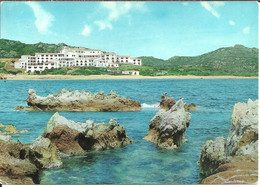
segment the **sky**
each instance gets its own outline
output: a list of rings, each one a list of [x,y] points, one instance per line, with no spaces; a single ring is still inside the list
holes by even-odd
[[[237,44],[241,44],[247,47],[258,47],[258,6],[257,2],[244,2],[240,1],[232,2],[229,1],[207,2],[141,2],[134,2],[1,2],[1,29],[0,38],[19,41],[30,44],[41,42],[48,43],[65,43],[69,45],[94,49],[100,49],[109,52],[115,52],[119,55],[128,55],[133,57],[148,56],[153,56],[157,58],[166,59],[175,56],[195,56],[203,54],[222,47],[229,47]]]

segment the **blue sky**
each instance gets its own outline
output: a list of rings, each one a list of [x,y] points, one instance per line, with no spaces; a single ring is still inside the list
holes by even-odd
[[[98,49],[110,52],[115,52],[120,55],[129,55],[134,57],[145,56],[153,56],[158,58],[167,59],[173,56],[193,56],[202,54],[216,49],[222,47],[234,46],[236,44],[241,44],[250,47],[258,47],[258,6],[256,2],[231,2],[229,1],[217,2],[140,2],[135,2],[1,2],[1,38],[21,41],[25,43],[35,43],[39,42],[52,43],[65,43],[69,45]]]

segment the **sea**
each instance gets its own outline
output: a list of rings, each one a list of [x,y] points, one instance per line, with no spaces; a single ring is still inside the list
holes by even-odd
[[[201,148],[207,140],[213,140],[219,136],[227,137],[230,130],[232,110],[235,103],[242,102],[247,102],[249,98],[253,100],[258,99],[258,79],[182,79],[178,80],[168,79],[143,79],[141,80],[16,80],[0,81],[0,122],[4,124],[11,124],[15,126],[20,130],[28,130],[28,133],[18,134],[13,136],[14,141],[19,139],[22,143],[28,143],[33,142],[36,138],[42,134],[49,120],[55,112],[40,112],[14,111],[14,108],[19,105],[26,106],[26,101],[28,89],[34,89],[38,95],[43,96],[57,93],[64,88],[70,90],[89,91],[93,93],[102,91],[106,94],[112,90],[117,92],[121,96],[125,96],[140,102],[142,106],[141,111],[135,112],[59,112],[59,114],[70,120],[78,122],[84,122],[89,119],[97,122],[107,122],[112,118],[117,119],[118,123],[124,126],[128,135],[135,143],[123,147],[110,150],[100,151],[89,151],[86,155],[73,157],[63,158],[63,165],[59,168],[45,170],[41,172],[41,184],[196,184],[200,183],[202,176],[200,177],[198,161],[200,157]],[[186,104],[194,103],[198,106],[198,111],[191,111],[191,119],[190,124],[186,131],[185,137],[187,141],[176,150],[168,150],[161,148],[150,142],[143,140],[147,133],[149,126],[149,122],[160,109],[157,107],[164,92],[167,92],[167,96],[171,96],[176,100],[183,98]]]

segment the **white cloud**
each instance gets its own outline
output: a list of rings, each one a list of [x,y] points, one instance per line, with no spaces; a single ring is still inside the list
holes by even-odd
[[[250,32],[250,27],[245,27],[243,30],[244,35],[245,34],[249,34]]]
[[[235,24],[235,22],[231,20],[229,22],[230,25],[234,26]]]
[[[211,4],[215,7],[220,7],[225,5],[226,4],[222,1],[213,1],[209,3]]]
[[[36,18],[35,23],[35,25],[39,33],[43,34],[47,34],[49,31],[49,26],[50,28],[54,19],[54,16],[48,12],[45,11],[39,4],[40,3],[34,2],[24,2],[33,10],[35,18]]]
[[[184,6],[188,6],[190,4],[187,2],[183,2],[182,5]]]
[[[134,10],[140,10],[144,11],[146,10],[144,4],[144,2],[101,2],[101,6],[106,9],[108,10],[108,15],[105,19],[96,21],[94,22],[99,28],[99,30],[103,30],[107,28],[111,30],[113,29],[112,22],[114,22],[118,20],[120,18],[125,15],[128,15],[129,11]]]
[[[224,2],[201,2],[201,5],[214,16],[217,18],[220,18],[220,14],[216,11],[216,8],[226,5],[225,4]]]
[[[113,27],[110,22],[101,20],[93,22],[99,27],[99,30],[103,30],[107,28],[111,30],[113,29]]]
[[[87,25],[85,25],[83,31],[82,30],[81,35],[85,36],[89,36],[91,32],[91,30],[89,26]]]

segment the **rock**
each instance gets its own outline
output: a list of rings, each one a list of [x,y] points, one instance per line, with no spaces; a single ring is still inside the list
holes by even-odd
[[[258,176],[258,106],[258,100],[253,101],[249,99],[247,103],[239,103],[235,104],[232,114],[232,119],[231,126],[227,140],[222,137],[218,137],[215,141],[208,141],[203,147],[201,153],[200,161],[199,161],[201,173],[208,177],[202,180],[201,184],[249,184],[257,182]]]
[[[60,156],[65,156],[82,155],[86,154],[86,151],[93,150],[98,150],[111,149],[127,145],[133,142],[126,136],[126,133],[124,127],[119,125],[114,119],[110,120],[108,124],[101,123],[97,124],[90,120],[88,120],[84,123],[75,122],[71,120],[67,120],[66,118],[61,116],[56,112],[51,118],[48,123],[46,128],[42,136],[46,138],[49,138],[51,142],[55,144],[60,152]]]
[[[197,106],[193,103],[192,103],[188,105],[186,104],[184,105],[184,109],[187,111],[194,111],[198,110]]]
[[[93,94],[89,92],[84,91],[80,92],[78,90],[74,91],[62,89],[60,93],[46,96],[48,97],[43,97],[36,95],[36,93],[33,89],[29,89],[28,94],[27,100],[28,107],[24,107],[20,106],[16,107],[15,110],[36,111],[141,111],[141,106],[139,102],[132,100],[128,98],[117,96],[116,92],[111,91],[108,95],[104,95],[104,92],[101,92]]]
[[[224,164],[220,165],[214,173],[216,173],[206,178],[201,181],[201,184],[256,184],[258,180],[258,167],[256,162],[249,157],[245,156],[235,157],[231,162]]]
[[[167,95],[166,91],[165,93],[163,93],[161,97],[161,101],[159,105],[159,107],[161,107],[163,109],[168,110],[176,103],[174,99],[170,96],[169,97],[165,96]]]
[[[170,108],[171,109],[172,106],[175,105],[176,102],[175,101],[171,96],[167,97],[166,95],[168,94],[166,93],[167,92],[163,93],[161,97],[161,101],[159,105],[160,108],[161,106],[161,108],[166,110],[167,112]],[[198,109],[194,103],[192,103],[188,105],[186,103],[184,106],[185,111],[193,111],[198,110]]]
[[[200,159],[199,163],[200,165],[201,174],[208,176],[212,174],[220,165],[226,163],[225,145],[225,141],[223,137],[217,137],[215,140],[215,141],[210,140],[206,142],[206,143],[202,148]]]
[[[52,168],[61,166],[62,164],[61,160],[59,156],[57,156],[57,148],[55,144],[51,143],[52,142],[48,139],[40,136],[30,145],[30,157],[33,162],[39,168]]]
[[[29,132],[27,130],[23,130],[19,132],[17,128],[15,126],[11,125],[3,125],[1,122],[0,125],[0,130],[2,130],[3,131],[2,134],[8,135],[13,134],[22,133]],[[1,134],[1,131],[0,132]]]
[[[56,167],[58,167],[62,164],[60,159],[57,155],[57,149],[55,145],[50,142],[50,140],[42,137],[37,138],[33,143],[27,144],[23,144],[18,140],[17,142],[12,140],[10,135],[0,135],[0,183],[7,184],[40,184],[40,179],[39,174],[41,169]]]
[[[247,103],[239,103],[235,104],[232,115],[232,120],[229,134],[227,140],[226,153],[228,156],[241,155],[248,154],[252,155],[256,157],[258,156],[258,149],[250,149],[250,147],[255,147],[254,143],[258,141],[258,101],[253,102],[253,101],[249,99]],[[249,153],[248,150],[253,150]]]
[[[10,135],[4,135],[0,134],[0,140],[4,141],[8,141],[12,139]]]
[[[165,109],[161,109],[154,117],[150,122],[149,129],[146,137],[143,138],[146,140],[152,142],[156,144],[161,147],[168,149],[175,149],[177,148],[185,142],[185,138],[184,137],[186,129],[189,125],[190,117],[191,119],[191,114],[187,112],[185,112],[184,108],[184,104],[182,100],[180,100],[176,102],[176,103],[170,110],[166,111]]]
[[[13,184],[39,184],[40,179],[39,178],[39,168],[36,167],[29,159],[29,147],[19,142],[16,142],[8,138],[3,141],[3,137],[0,141],[0,179],[4,181],[4,183]]]

